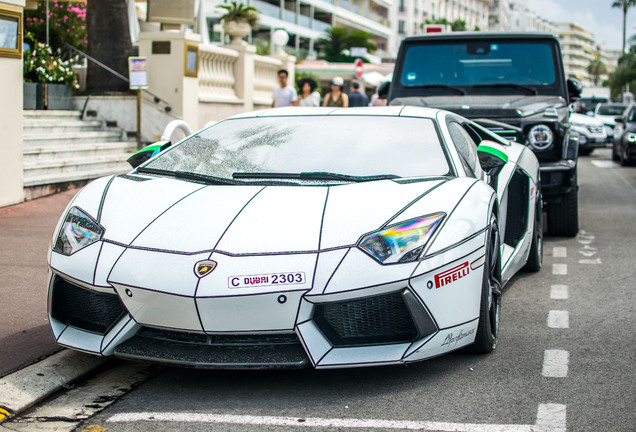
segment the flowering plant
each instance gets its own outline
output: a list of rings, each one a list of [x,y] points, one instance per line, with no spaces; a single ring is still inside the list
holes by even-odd
[[[87,46],[86,11],[86,2],[65,2],[54,0],[50,0],[48,9],[49,37],[48,43],[55,50],[63,47],[65,42],[80,50],[85,51]],[[42,41],[46,40],[47,22],[46,5],[46,1],[39,1],[36,9],[30,10],[25,10],[25,30],[34,34],[36,39]]]
[[[72,69],[71,61],[63,61],[60,57],[53,54],[52,50],[48,45],[35,41],[33,41],[33,48],[24,52],[23,73],[25,82],[53,83],[70,85],[79,89],[79,85],[75,79],[75,74]],[[27,34],[24,39],[32,38],[32,34]]]

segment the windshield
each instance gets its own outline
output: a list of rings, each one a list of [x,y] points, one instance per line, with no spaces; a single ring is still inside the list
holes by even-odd
[[[621,116],[623,113],[626,107],[626,105],[600,105],[598,109],[598,115],[617,116]]]
[[[267,178],[267,175],[248,176],[243,173],[272,173],[271,179],[289,178],[280,173],[313,173],[298,178],[319,180],[317,173],[324,174],[324,180],[344,180],[324,173],[330,173],[361,177],[386,176],[412,177],[417,176],[439,176],[449,174],[449,166],[432,119],[372,116],[293,116],[234,119],[222,121],[162,153],[142,168],[194,174],[230,179]]]
[[[404,88],[427,86],[468,86],[509,85],[504,91],[514,94],[524,94],[524,87],[538,88],[559,85],[556,72],[554,45],[547,42],[534,41],[528,42],[511,40],[489,41],[477,40],[479,41],[452,41],[435,44],[428,40],[426,44],[414,44],[408,47],[400,77],[400,83]]]

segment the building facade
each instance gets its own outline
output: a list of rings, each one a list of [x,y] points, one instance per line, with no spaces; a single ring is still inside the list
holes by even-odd
[[[578,24],[564,22],[562,23],[555,23],[558,27],[565,72],[567,77],[573,77],[579,79],[586,86],[594,86],[593,80],[587,70],[589,65],[595,58],[598,51],[594,36],[590,31]]]

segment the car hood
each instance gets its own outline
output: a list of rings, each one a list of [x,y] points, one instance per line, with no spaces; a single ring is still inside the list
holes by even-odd
[[[248,254],[314,251],[353,245],[364,235],[375,231],[387,224],[395,223],[415,217],[440,212],[450,214],[459,200],[477,180],[468,178],[438,179],[400,183],[389,180],[329,186],[210,186],[167,178],[146,178],[127,175],[114,177],[101,193],[89,190],[77,197],[76,204],[91,213],[105,229],[104,240],[132,247],[190,253],[214,250],[231,254]]]
[[[573,125],[596,126],[602,126],[603,122],[599,119],[595,117],[590,116],[583,114],[575,113],[571,113],[570,117],[570,121]]]
[[[549,109],[558,109],[568,106],[563,97],[542,95],[536,96],[503,95],[497,96],[465,95],[467,96],[439,96],[395,98],[390,105],[410,105],[432,107],[455,112],[467,118],[490,118],[494,119],[509,118],[524,118],[544,113]]]

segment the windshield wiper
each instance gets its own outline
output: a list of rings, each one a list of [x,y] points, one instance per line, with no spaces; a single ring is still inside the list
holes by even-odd
[[[490,87],[495,88],[511,88],[519,90],[526,92],[531,95],[539,95],[536,89],[531,87],[512,83],[492,83],[494,84],[489,84],[475,85],[471,87],[478,88]]]
[[[466,91],[464,89],[457,87],[447,85],[439,84],[428,84],[424,85],[421,85],[409,87],[410,88],[418,88],[422,89],[431,88],[438,88],[454,92],[460,95],[466,95]]]
[[[204,174],[194,173],[182,171],[173,171],[147,167],[139,167],[136,172],[160,175],[165,175],[181,179],[197,181],[202,181],[208,184],[221,185],[234,185],[245,184],[241,182],[231,179],[206,175]]]
[[[246,172],[237,172],[233,174],[233,179],[266,179],[270,178],[283,179],[306,180],[331,180],[338,181],[361,182],[401,178],[400,176],[389,174],[366,176],[354,176],[350,175],[326,172],[312,172],[290,173]]]

